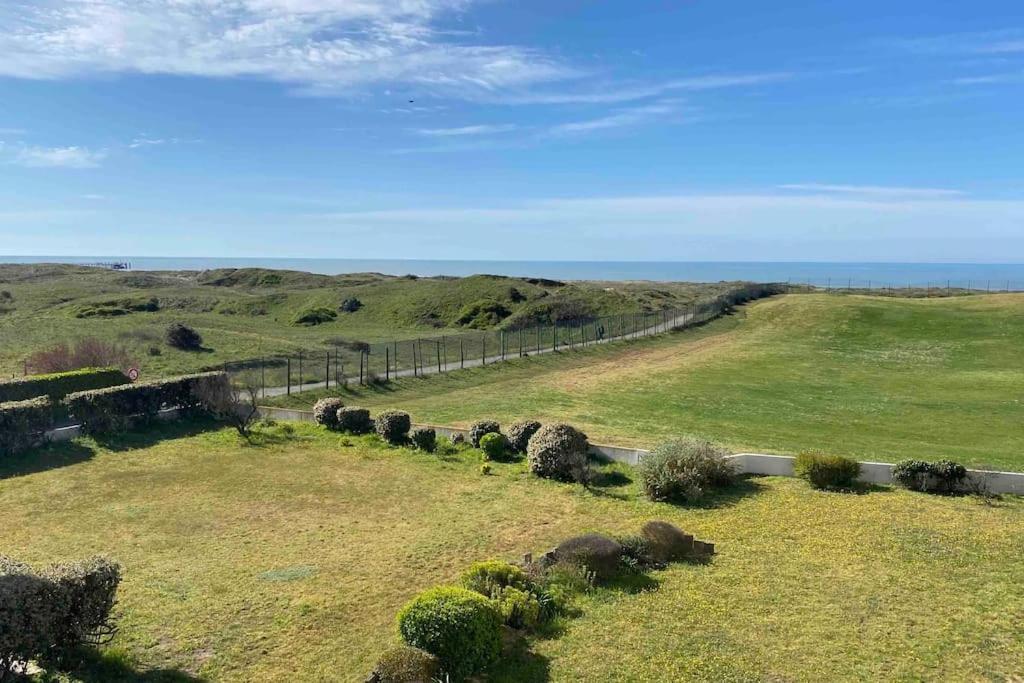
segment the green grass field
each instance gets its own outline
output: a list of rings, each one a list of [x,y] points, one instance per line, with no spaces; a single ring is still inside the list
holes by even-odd
[[[508,315],[497,323],[506,326],[525,320],[541,322],[564,318],[656,311],[708,300],[735,287],[737,283],[712,284],[593,282],[562,283],[554,281],[481,275],[464,278],[393,277],[370,273],[329,276],[298,272],[255,269],[173,272],[114,272],[93,268],[53,265],[24,266],[0,264],[0,378],[21,375],[32,352],[91,336],[124,346],[147,378],[184,373],[225,362],[278,354],[325,352],[340,342],[373,342],[464,333],[469,328],[458,323],[461,311],[479,301],[497,302]],[[168,324],[179,320],[196,328],[204,336],[204,352],[183,352],[165,345],[163,336]],[[337,313],[335,320],[312,326],[295,325],[294,320],[301,311],[321,306]],[[338,309],[350,297],[360,300],[362,308],[349,314]]]
[[[600,589],[580,601],[580,617],[566,621],[564,632],[535,642],[492,674],[495,681],[838,680],[1009,680],[1024,669],[1019,605],[1024,603],[1024,498],[988,502],[968,497],[941,497],[880,488],[861,495],[816,492],[794,479],[756,478],[698,508],[649,503],[639,497],[631,468],[607,465],[593,490],[535,479],[519,464],[496,464],[493,476],[480,476],[475,451],[443,458],[381,447],[369,438],[348,439],[307,425],[267,429],[248,446],[231,431],[180,423],[98,444],[86,439],[12,459],[0,464],[0,546],[6,554],[37,564],[103,552],[122,562],[125,576],[116,610],[121,630],[102,658],[60,681],[360,681],[395,635],[394,614],[416,591],[455,579],[470,562],[489,557],[513,559],[584,531],[635,532],[644,521],[660,517],[717,544],[718,555],[707,565],[677,565],[652,574],[649,585]]]
[[[811,447],[868,460],[891,462],[906,458],[952,458],[969,465],[1024,470],[1024,373],[1021,342],[1024,337],[1024,294],[1007,294],[940,299],[904,299],[816,294],[794,294],[750,304],[703,328],[632,343],[619,343],[586,351],[518,360],[505,364],[367,388],[352,387],[341,394],[349,404],[406,409],[419,421],[463,426],[479,418],[562,420],[581,426],[594,441],[646,447],[678,433],[699,432],[739,450],[791,453]],[[267,402],[306,408],[324,392],[309,392]]]

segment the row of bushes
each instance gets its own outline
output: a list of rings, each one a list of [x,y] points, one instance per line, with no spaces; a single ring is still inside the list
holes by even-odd
[[[202,395],[210,393],[211,388],[230,383],[226,373],[218,371],[192,374],[179,377],[74,393],[65,399],[68,411],[79,422],[86,433],[95,434],[125,430],[134,421],[146,421],[156,417],[162,408],[179,408],[186,411],[202,409]]]
[[[0,403],[27,400],[45,396],[55,404],[71,393],[126,384],[130,381],[121,370],[111,367],[104,368],[85,368],[65,372],[37,375],[0,382]]]
[[[107,641],[114,633],[111,614],[121,576],[119,565],[103,557],[98,557],[82,562],[55,565],[40,571],[0,555],[0,680],[5,680],[14,670],[30,661],[67,661],[80,645],[96,645]]]
[[[667,522],[651,521],[644,525],[639,535],[618,539],[594,533],[568,539],[535,561],[528,554],[521,565],[495,560],[474,563],[462,575],[459,585],[434,587],[419,594],[397,614],[397,629],[404,644],[385,652],[369,680],[375,683],[405,683],[436,680],[460,681],[480,673],[496,663],[502,655],[505,628],[519,633],[536,633],[558,617],[567,615],[574,597],[623,574],[643,572],[679,560],[707,558],[713,551],[713,545],[700,542]]]
[[[34,446],[54,423],[54,416],[57,411],[66,412],[81,425],[84,433],[97,434],[124,430],[134,421],[146,421],[155,417],[162,408],[176,407],[186,411],[209,410],[205,397],[216,394],[213,389],[227,386],[230,382],[225,372],[207,372],[160,380],[115,386],[71,393],[59,404],[46,397],[14,402],[0,403],[0,455],[13,454]]]

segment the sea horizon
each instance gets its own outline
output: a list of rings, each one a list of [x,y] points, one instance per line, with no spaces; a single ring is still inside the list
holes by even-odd
[[[785,282],[808,285],[858,288],[944,286],[999,290],[1024,290],[1024,263],[893,262],[767,261],[535,261],[471,259],[395,259],[284,257],[197,257],[22,255],[0,256],[0,264],[31,264],[54,263],[78,265],[125,264],[133,271],[200,271],[224,268],[262,268],[299,271],[328,275],[369,272],[398,276],[438,277],[445,276],[461,277],[481,274],[573,280],[693,282],[711,282],[741,280],[759,282]]]

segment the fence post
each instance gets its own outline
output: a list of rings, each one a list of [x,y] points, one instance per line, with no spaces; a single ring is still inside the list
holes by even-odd
[[[303,362],[301,350],[298,354],[299,367],[298,390],[300,392],[302,391],[303,379]]]
[[[486,331],[482,335],[482,366],[486,366]]]
[[[326,354],[325,380],[325,389],[329,389],[330,387],[329,381],[330,377],[330,353],[329,350]]]
[[[463,369],[465,368],[465,363],[464,342],[464,338],[460,336],[460,368]]]
[[[291,361],[290,357],[286,357],[286,392],[290,397],[291,391],[291,386],[290,382],[291,378]]]
[[[443,335],[441,343],[442,345],[444,371],[447,372],[448,370],[447,353],[446,336]]]
[[[360,349],[360,369],[359,384],[362,386],[364,383],[364,366],[365,350]]]
[[[436,354],[437,360],[438,374],[441,374],[442,370],[441,369],[441,353],[440,344],[435,338],[435,344]]]
[[[390,380],[390,348],[385,344],[385,366],[386,381],[389,382]]]
[[[536,353],[540,355],[541,349],[541,326],[539,323],[535,326],[536,328],[535,332],[536,334]]]

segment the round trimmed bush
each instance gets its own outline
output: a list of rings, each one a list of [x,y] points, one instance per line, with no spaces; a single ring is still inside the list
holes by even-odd
[[[529,440],[527,454],[530,471],[539,476],[564,481],[586,482],[589,476],[589,463],[588,458],[589,444],[585,434],[569,425],[558,423],[541,427]]]
[[[483,452],[486,460],[499,461],[504,460],[508,451],[508,442],[505,436],[500,433],[491,432],[483,435],[480,441],[480,448]]]
[[[337,428],[338,422],[338,411],[345,406],[340,398],[333,397],[329,397],[318,400],[313,406],[314,419],[316,423],[329,429],[333,429]]]
[[[470,590],[458,587],[441,586],[424,591],[404,607],[398,614],[398,630],[406,643],[435,655],[440,661],[442,670],[455,680],[461,680],[483,670],[495,662],[500,656],[502,617],[490,600]]]
[[[692,553],[693,545],[693,536],[686,533],[671,523],[657,520],[653,520],[644,524],[641,530],[641,536],[647,541],[652,557],[659,562],[668,562],[685,558]]]
[[[694,437],[682,437],[660,444],[639,462],[639,468],[642,486],[649,499],[657,501],[696,502],[712,489],[733,485],[737,475],[733,465],[724,458],[730,453],[722,447],[709,441]]]
[[[352,434],[364,434],[373,430],[374,424],[367,409],[349,406],[338,408],[336,415],[336,428],[341,431]]]
[[[585,567],[596,575],[599,580],[606,580],[613,577],[619,572],[623,548],[619,542],[609,537],[595,533],[590,533],[565,540],[554,549],[553,554],[556,561],[580,565]]]
[[[429,453],[433,453],[436,449],[436,433],[434,429],[430,428],[418,428],[412,431],[411,438],[414,446],[419,450]]]
[[[797,477],[805,479],[815,488],[830,490],[848,490],[854,487],[860,472],[860,464],[855,460],[846,457],[827,454],[815,451],[804,451],[797,455],[794,464],[794,471]]]
[[[480,448],[480,440],[485,434],[492,433],[500,433],[500,426],[497,421],[489,420],[482,420],[473,423],[470,428],[469,433],[469,438],[471,445],[475,448]]]
[[[440,664],[437,657],[421,649],[406,645],[399,645],[391,648],[382,654],[370,679],[378,683],[426,683],[436,680],[439,674]]]
[[[537,421],[521,421],[513,424],[507,429],[507,436],[511,450],[516,453],[525,453],[527,449],[530,438],[542,427],[541,423]]]
[[[378,414],[375,419],[375,428],[378,435],[386,442],[393,445],[402,445],[408,442],[408,437],[411,426],[411,418],[407,412],[395,410],[387,410]]]
[[[893,467],[892,474],[893,481],[899,486],[921,492],[932,492],[947,493],[955,491],[962,487],[963,482],[967,477],[967,469],[959,463],[948,460],[929,462],[917,460],[905,460],[898,463]]]

